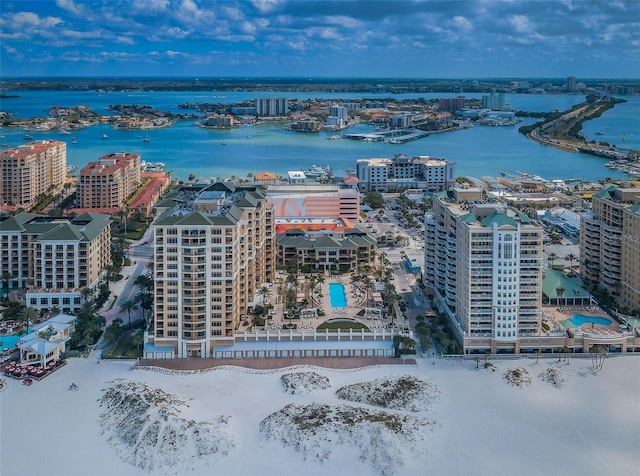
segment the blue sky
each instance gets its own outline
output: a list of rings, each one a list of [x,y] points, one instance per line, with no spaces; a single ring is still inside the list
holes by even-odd
[[[386,77],[425,78],[521,77],[640,78],[640,0],[619,1],[543,0],[423,0],[368,1],[266,0],[238,1],[229,0],[0,0],[0,76],[64,76],[307,77]]]

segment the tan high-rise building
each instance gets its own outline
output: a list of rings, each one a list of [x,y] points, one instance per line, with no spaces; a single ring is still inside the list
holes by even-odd
[[[35,202],[39,195],[52,193],[50,187],[60,188],[66,179],[66,171],[67,163],[65,142],[48,140],[38,140],[12,148],[3,150],[0,156],[0,203],[11,203],[16,206],[27,207]]]
[[[163,213],[153,223],[154,243],[155,323],[147,338],[146,351],[171,348],[175,357],[212,357],[216,346],[231,345],[242,318],[254,303],[256,292],[264,283],[273,282],[275,271],[275,222],[273,208],[267,200],[263,186],[237,187],[224,183],[217,183],[204,188],[184,187],[171,192],[156,208]]]
[[[8,287],[26,289],[26,304],[39,310],[56,308],[68,313],[77,311],[81,305],[81,289],[95,285],[104,267],[111,262],[110,242],[111,244],[110,219],[108,215],[84,213],[73,218],[61,217],[50,217],[26,213],[21,213],[12,217],[0,221],[0,274],[13,274]]]
[[[593,285],[602,288],[615,298],[617,305],[628,312],[640,311],[640,189],[627,186],[608,186],[592,197],[592,211],[582,216],[580,238],[581,274],[586,284]]]
[[[121,152],[108,154],[101,157],[95,162],[91,162],[81,169],[77,182],[76,199],[79,208],[106,208],[123,207],[126,203],[127,198],[133,194],[140,183],[140,154]]]
[[[455,188],[433,196],[433,211],[428,213],[425,222],[425,263],[424,282],[440,311],[448,316],[453,324],[452,328],[465,353],[502,353],[532,352],[531,338],[539,335],[541,325],[543,228],[534,221],[494,199],[490,199],[479,189]]]

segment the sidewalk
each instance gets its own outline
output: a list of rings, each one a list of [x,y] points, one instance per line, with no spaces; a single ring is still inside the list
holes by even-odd
[[[330,357],[320,358],[274,358],[252,359],[220,359],[198,358],[176,359],[140,359],[139,366],[153,366],[171,370],[181,370],[185,371],[196,370],[203,370],[225,366],[234,366],[259,370],[271,370],[303,365],[314,366],[331,369],[355,369],[377,365],[402,365],[413,366],[417,365],[416,359],[399,359],[388,357]]]

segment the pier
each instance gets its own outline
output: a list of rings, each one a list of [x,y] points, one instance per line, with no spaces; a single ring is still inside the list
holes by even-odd
[[[348,139],[355,140],[359,140],[367,142],[381,141],[392,144],[401,144],[413,140],[428,136],[429,132],[413,129],[396,129],[392,130],[377,131],[370,133],[365,133],[347,134],[343,136]]]

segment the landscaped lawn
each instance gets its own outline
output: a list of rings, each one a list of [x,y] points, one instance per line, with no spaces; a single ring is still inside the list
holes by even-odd
[[[354,320],[343,319],[327,321],[319,325],[316,330],[319,331],[323,331],[327,329],[331,331],[339,329],[342,330],[347,330],[352,329],[356,330],[365,329],[369,329],[365,324],[358,322]]]

